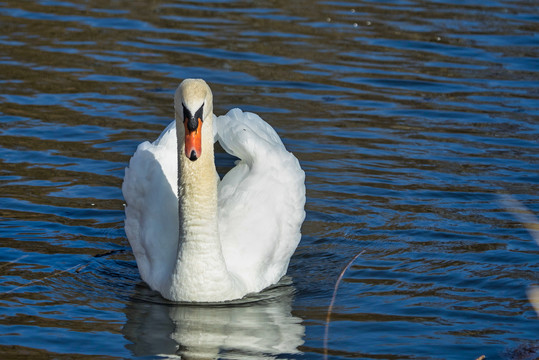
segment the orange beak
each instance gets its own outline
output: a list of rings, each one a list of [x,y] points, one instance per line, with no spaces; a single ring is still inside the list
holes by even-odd
[[[202,148],[201,143],[201,135],[202,121],[199,117],[196,122],[198,122],[197,129],[193,131],[190,131],[187,126],[187,121],[184,121],[185,133],[185,153],[186,157],[193,161],[197,160],[201,155]]]

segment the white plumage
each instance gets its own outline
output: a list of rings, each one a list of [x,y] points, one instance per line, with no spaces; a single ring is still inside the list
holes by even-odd
[[[133,250],[142,279],[166,298],[177,301],[216,302],[241,298],[249,293],[258,292],[275,283],[286,273],[289,261],[300,240],[300,228],[305,216],[304,208],[305,198],[304,174],[296,158],[287,151],[276,132],[256,114],[234,109],[217,118],[212,112],[213,102],[211,91],[204,81],[188,79],[181,83],[175,95],[176,120],[171,123],[154,143],[145,142],[139,145],[126,170],[122,191],[127,204],[125,230]],[[217,140],[226,151],[241,160],[219,181],[214,162],[213,144]],[[197,111],[202,115],[199,129],[190,131],[187,124]],[[191,135],[201,133],[201,147],[192,146]]]

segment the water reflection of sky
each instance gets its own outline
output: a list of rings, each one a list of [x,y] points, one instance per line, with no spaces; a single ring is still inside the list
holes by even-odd
[[[0,140],[0,357],[132,357],[158,354],[231,358],[252,357],[321,358],[327,307],[339,272],[356,253],[366,250],[345,275],[338,292],[328,340],[330,358],[437,358],[456,359],[537,357],[537,317],[527,299],[525,290],[538,282],[538,248],[522,221],[510,213],[498,193],[508,193],[533,214],[539,214],[537,70],[537,12],[535,1],[484,3],[420,2],[358,3],[287,1],[251,4],[239,2],[131,2],[7,1],[0,8]],[[298,157],[307,175],[307,215],[301,243],[289,267],[293,286],[273,300],[246,306],[202,308],[162,304],[141,283],[123,228],[123,202],[120,189],[124,168],[139,142],[155,139],[172,118],[172,93],[184,77],[203,77],[211,83],[217,115],[236,107],[257,112],[277,129],[287,147]],[[232,157],[217,153],[218,172],[222,174],[234,163]]]

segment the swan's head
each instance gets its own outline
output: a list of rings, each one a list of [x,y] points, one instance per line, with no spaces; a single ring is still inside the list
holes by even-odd
[[[212,122],[212,93],[209,87],[205,81],[201,79],[184,79],[175,92],[174,101],[176,116],[176,122],[177,130],[181,125],[184,129],[185,141],[185,156],[192,161],[196,160],[201,156],[202,150],[202,133],[204,122]],[[182,133],[178,131],[178,134]]]

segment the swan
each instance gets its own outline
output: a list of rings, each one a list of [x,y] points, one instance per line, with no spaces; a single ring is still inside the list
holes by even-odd
[[[295,156],[286,150],[276,131],[256,114],[233,109],[223,116],[216,117],[213,113],[213,96],[210,88],[203,79],[186,79],[180,83],[174,95],[175,119],[152,144],[147,141],[140,144],[125,170],[122,192],[126,203],[125,214],[125,231],[134,254],[141,278],[153,289],[169,300],[185,302],[219,302],[240,299],[251,293],[257,293],[278,282],[287,270],[290,259],[301,238],[301,225],[305,217],[305,176]],[[226,152],[240,159],[221,180],[217,173],[214,160],[214,144],[217,140]]]

